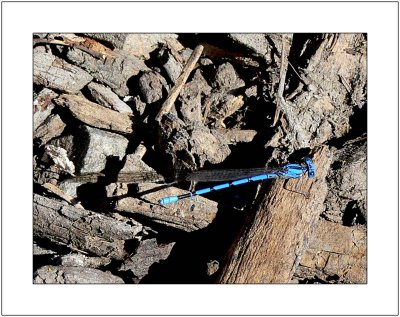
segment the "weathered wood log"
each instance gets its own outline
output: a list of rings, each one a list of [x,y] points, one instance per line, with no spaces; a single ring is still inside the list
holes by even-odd
[[[270,190],[262,200],[254,215],[248,218],[238,238],[230,249],[225,262],[218,277],[218,283],[285,283],[289,282],[312,235],[320,214],[323,210],[323,203],[328,190],[325,181],[325,177],[330,164],[330,152],[327,147],[322,147],[315,154],[313,158],[316,168],[317,178],[304,181],[298,190],[309,192],[309,197],[287,190],[295,187],[297,180],[277,181],[272,185]]]
[[[182,200],[174,204],[163,206],[158,204],[158,199],[168,196],[182,194],[188,192],[177,188],[170,187],[156,192],[151,192],[141,197],[150,202],[148,203],[132,197],[128,197],[117,200],[115,208],[117,211],[130,213],[144,216],[153,222],[184,231],[190,232],[207,227],[215,218],[217,211],[217,203],[200,196],[193,197],[191,200]],[[142,184],[142,189],[145,188],[150,191],[154,188],[154,184]]]
[[[78,67],[70,64],[56,57],[50,53],[46,53],[43,47],[39,47],[34,49],[33,79],[35,84],[70,93],[76,93],[92,80],[93,77],[85,71]]]
[[[132,226],[103,215],[90,211],[66,205],[60,202],[35,194],[33,200],[33,230],[34,236],[48,239],[56,243],[67,245],[72,249],[80,250],[92,254],[99,256],[107,256],[116,259],[122,259],[127,256],[124,246],[125,240],[133,239],[143,228],[140,226]]]
[[[91,126],[99,128],[127,134],[131,134],[133,132],[132,121],[132,117],[127,114],[108,109],[90,101],[83,97],[75,95],[64,94],[54,100],[55,103],[61,106],[68,108],[74,117],[83,122]]]

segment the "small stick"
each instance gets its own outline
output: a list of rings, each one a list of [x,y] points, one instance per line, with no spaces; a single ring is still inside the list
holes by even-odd
[[[279,88],[278,86],[277,97],[277,106],[272,126],[273,128],[276,124],[278,120],[282,105],[282,102],[284,102],[283,95],[285,84],[286,75],[288,64],[288,60],[286,57],[285,53],[284,40],[282,36],[281,60],[280,75]]]
[[[163,104],[159,112],[155,118],[155,120],[159,122],[164,114],[168,113],[171,109],[174,103],[179,95],[189,76],[191,72],[194,68],[202,52],[204,47],[202,45],[198,45],[194,50],[183,70],[181,74],[177,80],[175,85],[170,91],[167,98]]]

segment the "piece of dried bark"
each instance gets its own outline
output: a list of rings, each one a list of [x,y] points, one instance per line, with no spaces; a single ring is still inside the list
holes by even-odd
[[[163,97],[163,87],[167,88],[167,83],[165,79],[161,75],[156,72],[144,72],[139,79],[139,89],[144,101],[149,104],[155,102],[159,100]]]
[[[158,244],[156,239],[148,239],[140,242],[135,254],[130,258],[124,261],[120,267],[118,271],[131,271],[139,281],[148,274],[150,266],[163,260],[167,259],[172,249],[176,242],[165,244]]]
[[[125,113],[132,114],[132,109],[124,102],[109,88],[95,82],[91,82],[87,87],[95,101],[103,106],[117,111],[121,113]]]
[[[171,187],[155,191],[154,190],[158,186],[154,184],[145,183],[139,185],[142,200],[130,197],[117,200],[116,205],[116,210],[128,212],[145,216],[152,221],[188,232],[194,231],[208,226],[215,218],[217,211],[217,203],[200,196],[193,197],[190,199],[185,199],[172,204],[163,206],[158,204],[159,199],[167,196],[176,195],[187,193],[187,191]]]
[[[314,271],[315,276],[325,276],[326,281],[329,282],[329,278],[335,276],[335,282],[350,283],[367,283],[367,251],[366,238],[367,240],[366,228],[361,226],[347,227],[321,219],[318,223],[314,234],[310,241],[309,248],[301,258],[300,265],[308,268]],[[298,271],[297,278],[301,279],[301,271]]]
[[[113,51],[113,57],[106,58],[105,60],[100,60],[83,51],[77,50],[68,50],[66,56],[70,62],[84,69],[96,79],[100,82],[105,84],[111,88],[115,93],[121,97],[124,97],[129,94],[128,80],[142,71],[149,71],[149,68],[144,63],[144,61],[124,51]]]
[[[201,70],[196,70],[191,81],[185,84],[179,97],[179,101],[181,101],[181,105],[179,109],[182,116],[183,121],[188,124],[198,123],[203,121],[202,108],[202,101],[203,97],[209,95],[211,92],[211,88],[206,81],[202,75]]]
[[[304,73],[295,72],[298,77],[299,87],[291,95],[281,102],[281,108],[286,124],[284,137],[280,139],[280,143],[289,146],[289,151],[308,147],[313,148],[333,138],[339,138],[349,132],[350,126],[349,120],[354,111],[354,107],[362,103],[363,96],[357,96],[358,100],[349,103],[349,94],[342,82],[342,78],[353,83],[352,89],[365,90],[366,84],[366,55],[356,56],[346,53],[345,49],[354,46],[355,38],[359,38],[361,34],[328,35],[318,43],[318,49],[312,53]],[[311,42],[309,46],[316,44]],[[304,85],[308,88],[303,89]]]
[[[126,134],[130,134],[134,132],[132,118],[130,115],[105,108],[97,104],[90,101],[83,97],[75,95],[64,94],[54,100],[57,105],[68,108],[74,117],[87,124],[97,128],[109,130]]]
[[[255,52],[261,56],[263,56],[267,55],[269,47],[268,42],[266,38],[266,34],[258,33],[232,33],[228,35],[234,40],[242,45],[246,46],[246,47],[251,49]]]
[[[223,162],[225,159],[231,152],[228,145],[222,142],[222,140],[218,139],[211,133],[209,129],[203,126],[196,125],[190,133],[190,137],[188,141],[190,151],[193,155],[198,157],[199,161],[199,167],[203,167],[205,162],[207,161],[213,164],[217,164]]]
[[[80,253],[71,253],[73,254],[68,254],[57,257],[56,260],[57,264],[61,266],[68,267],[77,267],[96,268],[100,267],[105,266],[111,263],[112,259],[105,257],[90,257]]]
[[[332,221],[351,226],[355,223],[364,224],[367,222],[367,140],[365,136],[352,140],[344,144],[341,148],[334,152],[334,161],[332,170],[329,173],[327,179],[330,190],[327,196],[325,203],[326,209],[324,213],[324,217]]]
[[[48,88],[54,89],[73,94],[78,92],[94,78],[90,74],[78,67],[70,64],[63,60],[56,57],[50,53],[46,53],[44,47],[38,47],[34,49],[33,56],[33,80],[35,84],[44,86]]]
[[[229,144],[230,144],[243,143],[241,142],[247,143],[252,141],[257,133],[257,131],[255,130],[251,130],[231,129],[215,129],[211,130],[211,132],[214,136],[222,140],[220,141]]]
[[[97,269],[80,267],[56,266],[48,265],[40,268],[34,273],[34,277],[33,282],[36,284],[120,284],[125,283],[120,277],[113,275],[109,272],[104,272]]]
[[[211,107],[211,114],[208,116],[217,121],[217,125],[223,126],[223,120],[230,116],[240,109],[244,104],[243,96],[236,96],[229,94],[222,94],[218,93],[217,95],[210,98],[215,98],[216,102]]]
[[[62,120],[58,114],[54,114],[56,115],[51,115],[34,131],[34,135],[33,135],[35,139],[40,139],[41,144],[45,144],[52,139],[61,135],[66,125]]]
[[[99,256],[106,256],[115,259],[123,259],[127,254],[124,248],[125,240],[133,239],[142,229],[140,226],[135,227],[115,220],[111,218],[97,213],[66,205],[58,201],[34,194],[33,199],[33,230],[34,236],[48,239],[56,243],[66,245],[73,249],[84,251]]]
[[[47,88],[43,88],[35,98],[33,104],[33,123],[34,131],[42,124],[51,113],[55,105],[52,100],[58,96],[55,92]]]
[[[245,82],[239,77],[232,64],[231,64],[227,62],[219,66],[216,72],[213,85],[219,90],[222,91],[228,91],[236,89],[245,86]]]
[[[150,56],[149,54],[159,47],[160,44],[164,44],[168,43],[174,47],[179,51],[183,48],[177,39],[178,35],[174,34],[165,33],[161,34],[139,34],[127,34],[122,47],[117,46],[132,55],[142,58],[148,59]],[[116,40],[111,43],[115,44]]]

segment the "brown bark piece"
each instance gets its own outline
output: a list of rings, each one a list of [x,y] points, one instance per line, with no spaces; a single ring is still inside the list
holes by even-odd
[[[253,219],[248,219],[249,224],[243,227],[242,234],[231,248],[225,264],[218,278],[218,282],[223,283],[285,283],[289,282],[314,230],[320,214],[324,210],[323,203],[328,190],[325,179],[330,163],[330,152],[327,147],[321,147],[312,158],[316,168],[316,179],[303,180],[299,190],[309,192],[309,197],[287,190],[294,187],[298,180],[277,181],[262,200]]]
[[[112,109],[121,113],[125,113],[132,114],[132,109],[124,102],[109,88],[100,84],[93,82],[91,82],[87,87],[95,101],[101,105],[108,108]]]
[[[224,139],[227,144],[234,144],[243,142],[247,143],[252,141],[258,132],[255,130],[233,129],[217,129],[211,131],[214,136],[224,138]]]
[[[127,134],[133,133],[132,118],[130,115],[105,108],[95,103],[91,102],[85,98],[80,96],[64,94],[54,100],[56,104],[68,108],[74,117],[83,122],[91,126],[99,128]]]
[[[300,265],[308,268],[314,271],[316,276],[325,276],[330,277],[335,276],[337,280],[347,283],[367,283],[367,264],[366,255],[367,251],[366,238],[366,228],[361,226],[348,227],[344,226],[324,220],[319,220],[314,236],[310,241],[309,248],[300,261]]]
[[[83,251],[99,256],[107,256],[116,259],[122,259],[127,255],[124,246],[125,240],[133,239],[142,229],[140,226],[135,227],[115,220],[109,217],[93,212],[66,205],[58,201],[34,194],[33,205],[33,228],[34,236],[48,239],[56,243],[67,245],[73,249],[77,249]]]
[[[207,227],[214,219],[218,210],[216,202],[210,200],[200,196],[193,197],[190,199],[184,199],[172,204],[163,206],[156,203],[160,198],[175,195],[183,194],[188,192],[177,188],[171,187],[156,191],[152,189],[159,185],[149,184],[140,184],[139,190],[143,193],[148,192],[140,197],[144,200],[129,197],[121,199],[116,202],[116,210],[128,212],[145,216],[152,221],[188,232],[193,231]],[[143,200],[149,201],[149,203],[144,202]]]

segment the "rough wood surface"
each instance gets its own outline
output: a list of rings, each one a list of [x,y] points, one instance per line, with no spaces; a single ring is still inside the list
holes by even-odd
[[[155,119],[158,121],[160,121],[163,115],[169,112],[176,99],[179,95],[191,72],[194,68],[203,50],[203,46],[199,45],[194,49],[192,54],[184,68],[181,74],[177,80],[175,86],[170,90],[167,98]]]
[[[76,250],[80,250],[85,252],[99,256],[107,256],[116,259],[123,259],[127,254],[124,248],[125,240],[133,239],[142,229],[140,226],[131,226],[108,217],[97,213],[66,205],[60,202],[35,194],[34,193],[33,206],[33,228],[34,236],[48,239],[56,243],[67,245]]]
[[[76,93],[92,80],[93,77],[85,71],[78,67],[70,64],[65,61],[54,56],[50,53],[45,52],[43,47],[39,47],[34,50],[33,71],[33,80],[35,84],[42,85],[46,87],[70,93]]]
[[[330,164],[330,154],[327,147],[321,147],[313,157],[317,175],[315,180],[304,180],[300,190],[311,193],[309,197],[290,191],[284,188],[293,188],[296,181],[290,180],[286,182],[280,180],[274,184],[259,206],[253,219],[249,220],[240,237],[236,240],[229,253],[228,258],[218,278],[219,283],[285,283],[289,282],[312,235],[320,214],[323,210],[323,203],[328,190],[325,181],[325,177]]]
[[[58,266],[44,266],[37,270],[34,274],[34,283],[37,284],[106,284],[120,284],[124,282],[120,277],[113,275],[109,272],[103,272],[103,271],[91,268],[78,267]]]
[[[51,115],[46,119],[44,123],[37,128],[34,132],[34,138],[40,139],[41,143],[45,144],[52,139],[60,135],[63,131],[66,125],[62,120],[59,115],[55,114],[56,115]]]
[[[366,274],[364,232],[367,222],[366,184],[367,166],[367,34],[356,33],[338,34],[128,34],[110,33],[104,34],[42,33],[33,35],[34,82],[33,87],[33,143],[34,193],[43,196],[34,196],[34,243],[40,248],[54,252],[34,256],[33,272],[47,265],[82,266],[111,272],[128,283],[161,283],[167,280],[172,283],[248,282],[293,283],[364,283]],[[160,198],[212,186],[210,179],[217,185],[221,180],[214,176],[216,170],[281,166],[298,161],[314,152],[318,179],[302,181],[298,190],[311,193],[309,198],[294,192],[297,181],[277,179],[257,184],[248,184],[185,199],[163,206],[158,203]],[[200,170],[209,170],[208,178],[189,183],[191,174]],[[317,236],[311,236],[319,215],[320,219],[337,223],[315,228]],[[314,151],[328,144],[332,158],[323,158],[323,150]],[[165,246],[176,243],[168,257]],[[79,202],[84,209],[67,207]],[[323,177],[330,160],[330,172]],[[321,207],[326,188],[330,189]],[[57,262],[68,254],[72,257]]]
[[[127,134],[133,133],[133,126],[132,118],[130,115],[105,108],[95,103],[91,102],[85,98],[77,95],[72,95],[64,94],[53,101],[57,104],[68,108],[74,117],[83,122],[91,126],[99,128]]]
[[[96,58],[89,54],[80,50],[68,50],[66,53],[66,58],[75,65],[81,67],[100,82],[105,84],[110,87],[113,91],[121,97],[123,97],[129,94],[128,80],[133,76],[135,76],[141,72],[139,71],[149,71],[148,67],[145,65],[144,61],[124,51],[115,50],[111,52],[113,56],[104,60]]]
[[[362,226],[355,226],[349,227],[321,219],[318,223],[315,233],[310,241],[309,247],[301,259],[299,269],[296,273],[301,276],[300,272],[304,272],[307,267],[311,281],[315,275],[322,281],[348,283],[367,283],[367,236],[366,228]]]
[[[162,206],[158,204],[158,199],[168,196],[182,194],[188,192],[175,188],[167,188],[167,189],[144,195],[142,198],[153,203],[146,203],[138,199],[129,197],[120,199],[116,203],[116,210],[136,214],[142,215],[154,222],[169,226],[183,231],[190,232],[207,227],[214,219],[218,210],[215,202],[199,196],[195,197],[191,200],[182,200],[173,205]]]

